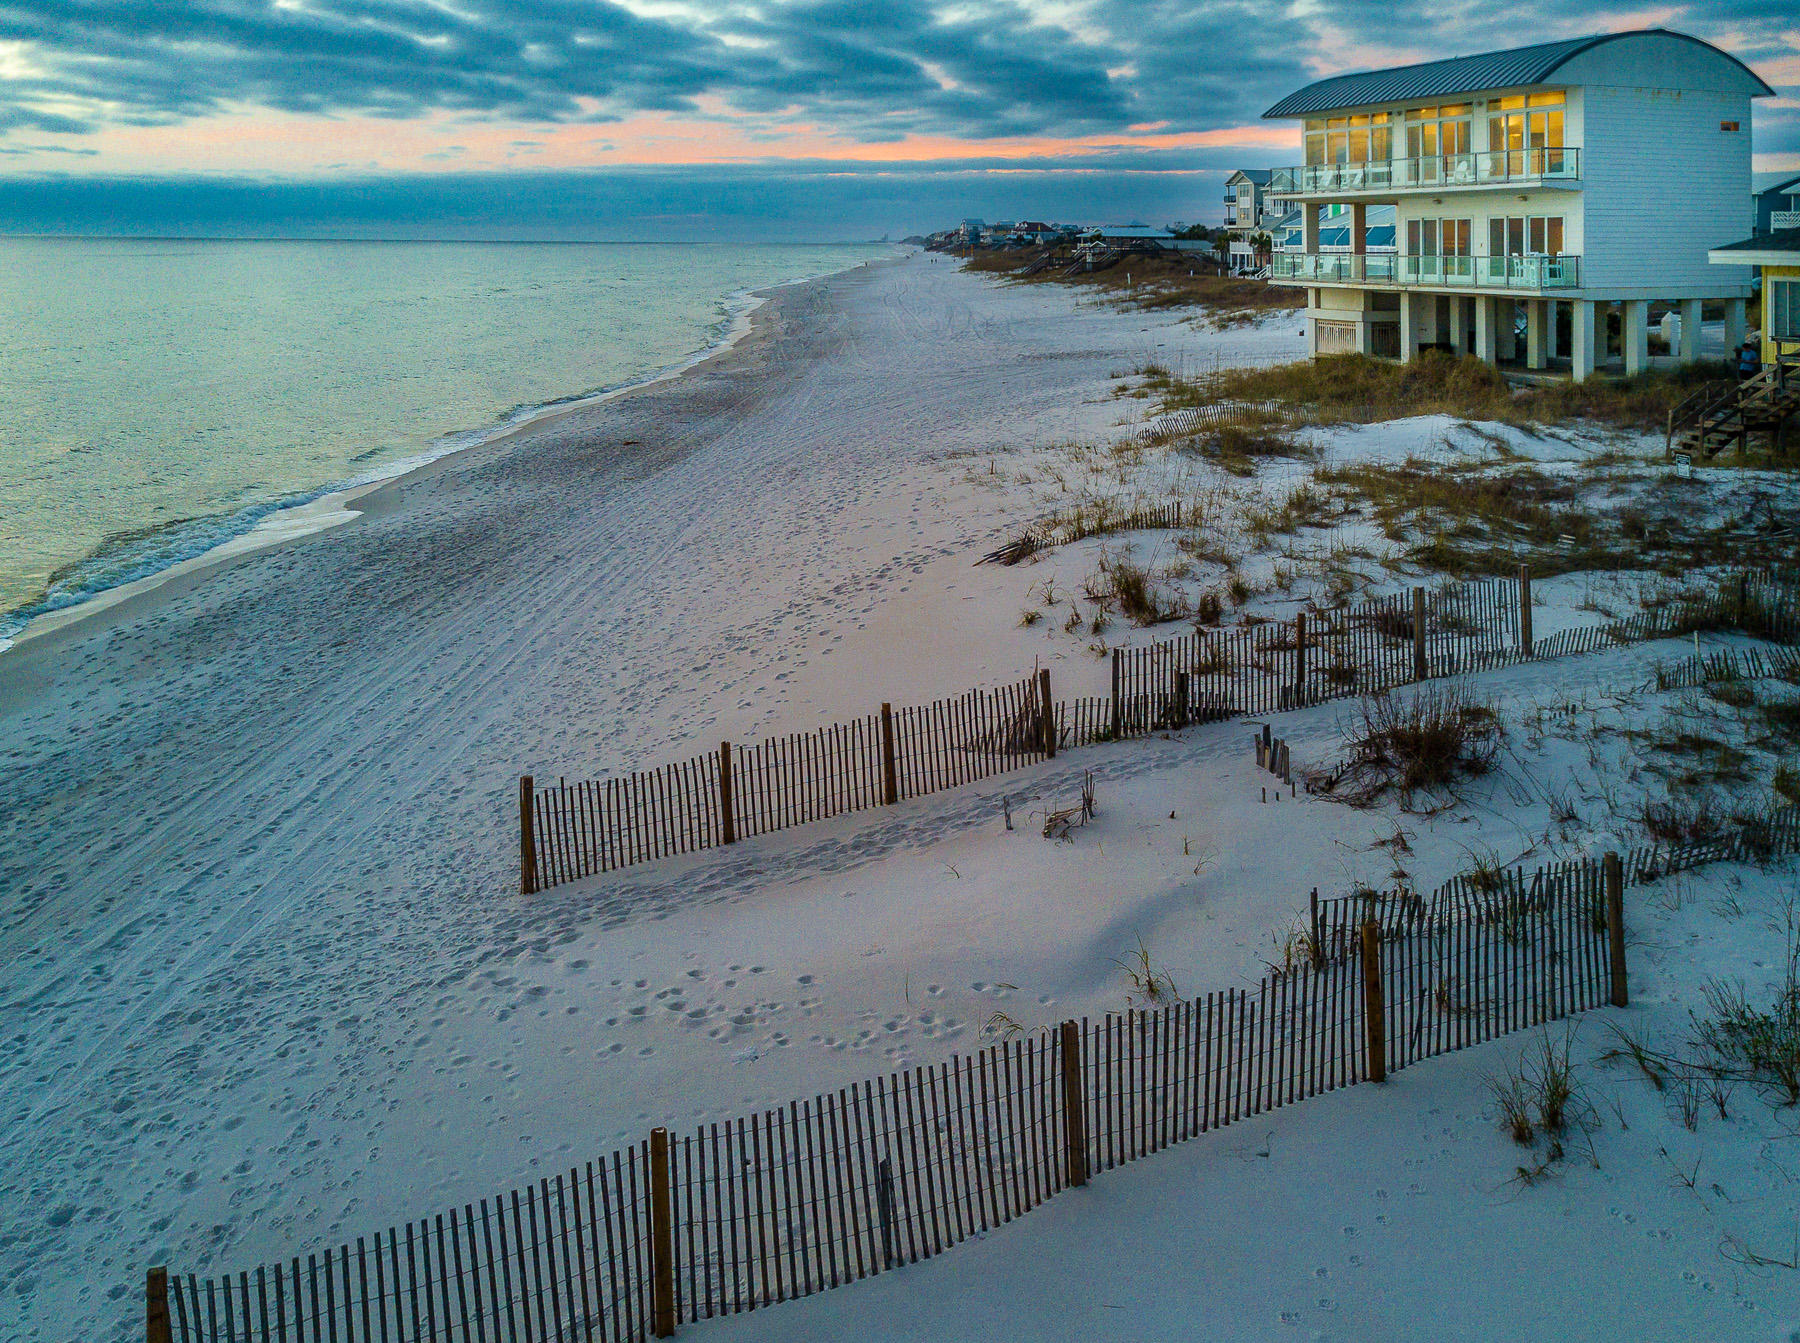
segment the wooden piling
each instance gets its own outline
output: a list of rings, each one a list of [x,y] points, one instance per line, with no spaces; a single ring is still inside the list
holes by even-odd
[[[1520,565],[1518,572],[1519,611],[1518,632],[1518,648],[1529,656],[1534,644],[1532,617],[1531,571],[1529,565]]]
[[[1365,1036],[1368,1080],[1378,1083],[1385,1081],[1387,1070],[1384,995],[1382,975],[1382,957],[1379,927],[1373,917],[1364,921],[1361,931],[1363,988],[1365,1012]]]
[[[1426,632],[1426,593],[1424,587],[1414,587],[1413,592],[1412,628],[1414,649],[1414,681],[1422,681],[1428,678],[1429,672]]]
[[[899,801],[895,741],[891,703],[883,702],[880,713],[883,784],[883,800],[885,805],[894,805]]]
[[[534,894],[539,888],[537,877],[537,861],[533,813],[535,796],[533,776],[525,775],[519,781],[520,846],[521,864],[521,892],[526,895]]]
[[[730,742],[721,742],[719,757],[719,788],[721,844],[733,844],[737,838],[733,804],[732,751]]]
[[[1088,1182],[1086,1119],[1079,1028],[1075,1021],[1064,1021],[1060,1028],[1060,1051],[1064,1116],[1065,1166],[1068,1187],[1082,1187]]]
[[[152,1267],[147,1270],[146,1295],[146,1343],[173,1343],[167,1289],[167,1272],[165,1267]]]
[[[668,1133],[665,1127],[652,1130],[650,1145],[651,1244],[653,1277],[653,1333],[658,1338],[669,1338],[676,1332],[675,1291],[673,1252],[673,1217],[669,1169]]]
[[[1041,668],[1038,673],[1038,690],[1040,721],[1040,737],[1043,753],[1049,758],[1055,758],[1057,750],[1057,731],[1055,707],[1051,697],[1050,672],[1048,668]]]
[[[1622,900],[1623,873],[1620,855],[1609,850],[1603,857],[1604,889],[1610,958],[1610,1003],[1617,1008],[1629,1006]]]

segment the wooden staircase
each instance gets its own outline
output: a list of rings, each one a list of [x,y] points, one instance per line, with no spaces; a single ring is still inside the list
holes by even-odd
[[[1706,462],[1734,447],[1741,456],[1747,451],[1751,434],[1767,433],[1773,453],[1785,455],[1785,431],[1788,420],[1800,413],[1800,356],[1783,354],[1753,377],[1737,383],[1713,382],[1699,388],[1669,413],[1665,448],[1670,457],[1683,452],[1696,462]]]

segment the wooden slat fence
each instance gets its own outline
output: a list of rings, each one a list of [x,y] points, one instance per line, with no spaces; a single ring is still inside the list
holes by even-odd
[[[1073,543],[1091,536],[1138,530],[1173,530],[1181,528],[1184,510],[1180,501],[1154,504],[1101,501],[1071,513],[1053,515],[1029,526],[1019,536],[982,556],[976,563],[1013,566],[1044,550]]]
[[[1529,578],[1483,580],[1388,596],[1272,622],[1195,632],[1142,647],[1113,649],[1111,696],[1057,702],[1051,696],[1047,672],[1021,683],[868,716],[746,747],[729,745],[673,765],[620,777],[524,787],[521,802],[521,876],[525,892],[952,788],[1036,763],[1056,748],[1085,746],[1244,715],[1262,716],[1335,699],[1378,693],[1428,678],[1474,673],[1526,661],[1570,656],[1693,631],[1736,630],[1782,645],[1800,644],[1800,572],[1751,571],[1726,577],[1708,594],[1669,600],[1622,621],[1529,638]],[[1764,664],[1780,675],[1793,664],[1777,649]]]
[[[1312,902],[1308,952],[1255,984],[1003,1039],[978,1051],[672,1137],[664,1134],[515,1191],[309,1255],[205,1280],[151,1271],[151,1321],[166,1306],[170,1331],[149,1343],[366,1343],[639,1340],[702,1319],[766,1307],[924,1259],[1012,1220],[1088,1177],[1223,1126],[1622,997],[1623,936],[1611,930],[1605,862],[1592,859],[1457,877],[1427,897],[1399,890]],[[1800,808],[1786,806],[1705,844],[1637,849],[1617,860],[1621,888],[1702,864],[1800,852]]]

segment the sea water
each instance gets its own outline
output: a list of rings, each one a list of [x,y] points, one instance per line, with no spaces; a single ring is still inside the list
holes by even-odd
[[[381,478],[510,426],[545,408],[643,380],[716,346],[751,304],[750,292],[892,254],[880,245],[481,244],[474,243],[0,239],[0,647],[33,616],[73,605],[196,556],[324,493]]]

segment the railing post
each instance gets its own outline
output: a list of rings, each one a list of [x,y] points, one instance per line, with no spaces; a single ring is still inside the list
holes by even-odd
[[[1361,931],[1361,957],[1365,1014],[1365,1037],[1368,1080],[1378,1083],[1386,1081],[1387,1069],[1384,994],[1382,974],[1382,957],[1379,926],[1373,917],[1364,920]]]
[[[1050,673],[1048,668],[1040,668],[1038,675],[1038,690],[1040,717],[1040,736],[1043,754],[1049,758],[1055,758],[1057,750],[1057,729],[1055,709],[1051,696]]]
[[[719,792],[721,827],[721,844],[730,844],[736,841],[736,827],[733,807],[732,750],[730,742],[721,742],[719,757]]]
[[[1426,595],[1424,587],[1414,587],[1413,595],[1414,681],[1422,681],[1428,678],[1429,672],[1426,633]]]
[[[1063,1021],[1060,1028],[1060,1048],[1064,1117],[1064,1129],[1067,1184],[1071,1188],[1084,1186],[1088,1180],[1086,1120],[1079,1026],[1073,1021]]]
[[[1296,666],[1294,686],[1294,697],[1295,707],[1303,707],[1306,702],[1305,696],[1307,651],[1307,639],[1306,616],[1303,611],[1295,615]]]
[[[1604,889],[1609,948],[1610,1003],[1616,1007],[1629,1007],[1622,898],[1623,880],[1622,862],[1617,852],[1608,851],[1603,858]]]
[[[675,1292],[673,1252],[673,1221],[667,1129],[660,1127],[652,1130],[650,1144],[651,1243],[653,1275],[653,1333],[658,1338],[672,1337],[676,1331]]]
[[[538,889],[538,879],[534,824],[534,807],[535,797],[533,776],[525,775],[519,779],[520,850],[521,864],[521,890],[524,895],[534,894]]]
[[[1534,646],[1532,623],[1532,603],[1530,566],[1521,564],[1518,573],[1519,609],[1519,650],[1529,656]]]
[[[146,1297],[146,1343],[173,1343],[167,1292],[167,1273],[165,1267],[152,1267],[147,1270]]]
[[[884,804],[895,805],[898,801],[897,765],[891,704],[883,702],[880,713]]]

